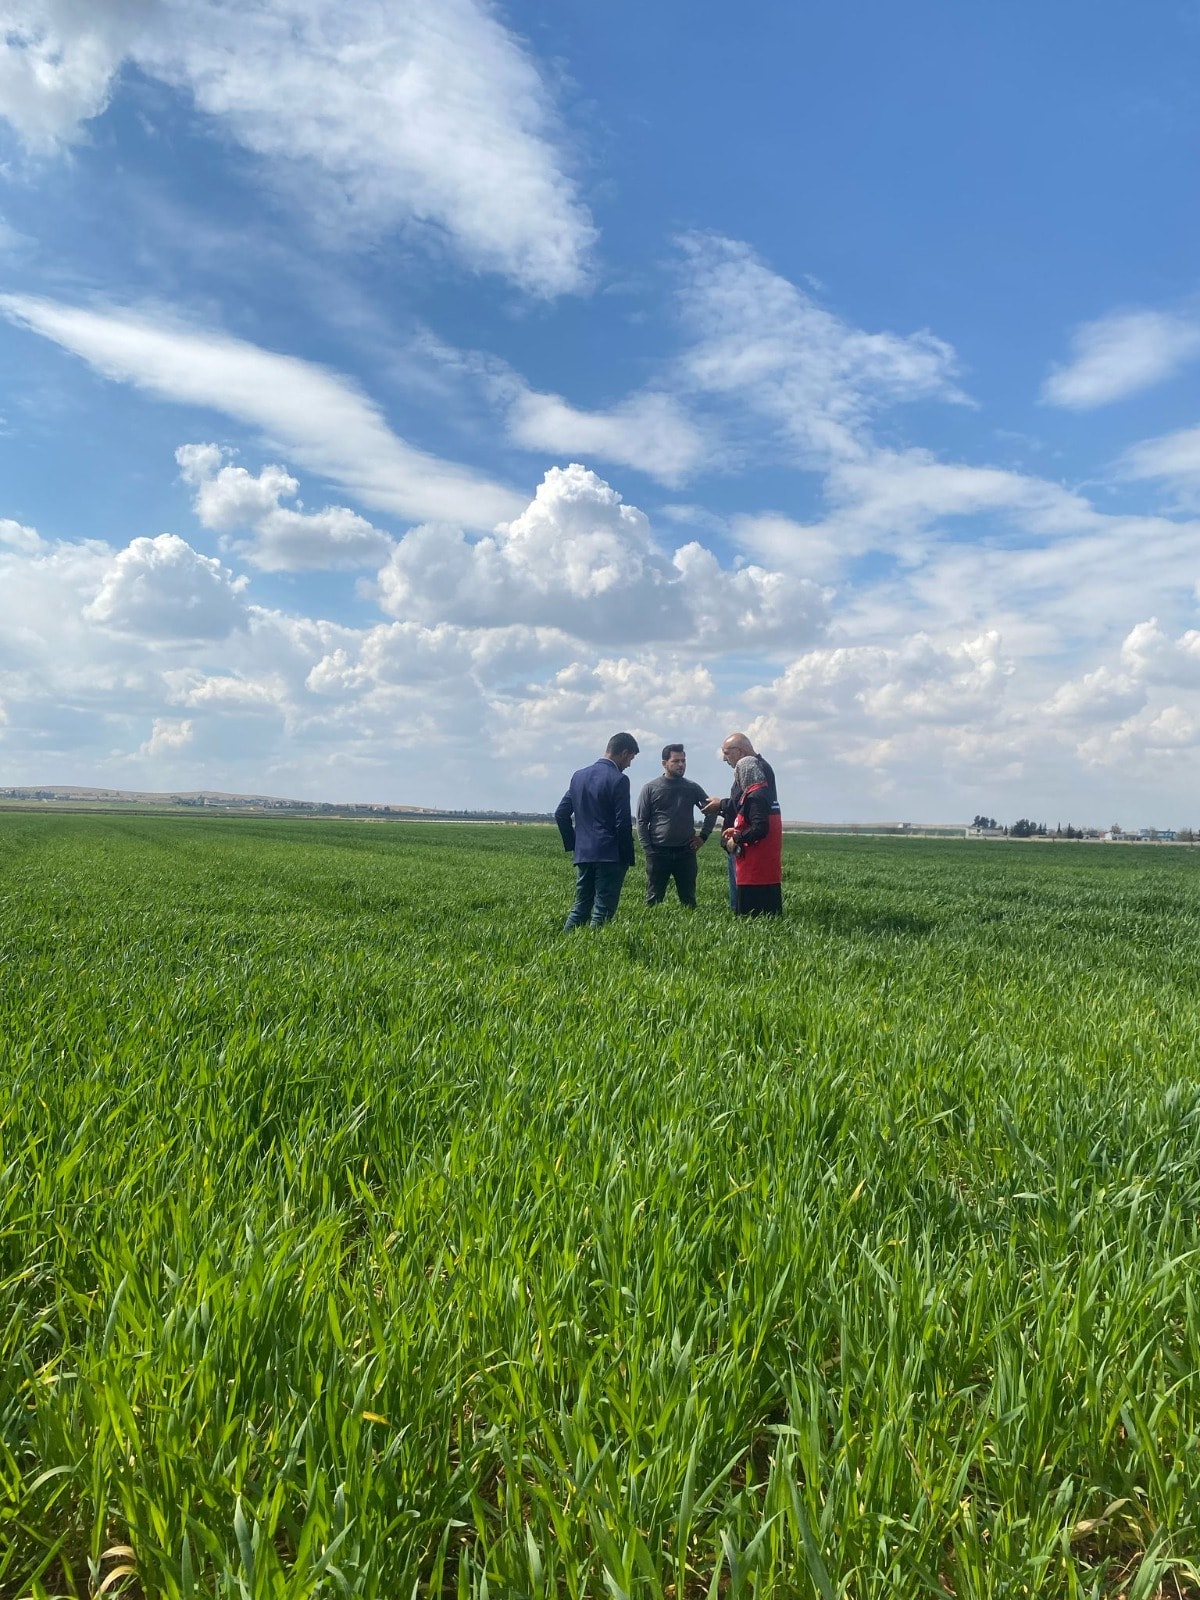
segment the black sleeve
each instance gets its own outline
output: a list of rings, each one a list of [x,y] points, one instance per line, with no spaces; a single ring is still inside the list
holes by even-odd
[[[636,862],[633,839],[633,826],[630,799],[631,791],[628,777],[622,773],[618,779],[614,794],[614,817],[620,862],[628,868]]]
[[[561,835],[564,847],[568,851],[572,851],[575,844],[575,832],[573,822],[573,804],[569,790],[560,802],[554,814],[554,819]]]
[[[770,802],[768,789],[765,785],[744,796],[741,807],[744,823],[738,834],[739,840],[742,844],[752,844],[766,837],[769,829]]]

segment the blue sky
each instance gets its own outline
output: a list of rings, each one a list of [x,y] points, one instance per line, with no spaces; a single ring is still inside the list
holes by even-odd
[[[479,0],[7,0],[0,5],[0,743],[4,782],[217,789],[435,805],[552,807],[570,770],[624,726],[644,740],[634,779],[652,776],[663,740],[685,739],[697,779],[719,786],[718,740],[744,726],[776,764],[789,817],[1014,818],[1195,826],[1200,737],[1200,230],[1194,196],[1200,131],[1200,6],[883,4],[484,4]]]

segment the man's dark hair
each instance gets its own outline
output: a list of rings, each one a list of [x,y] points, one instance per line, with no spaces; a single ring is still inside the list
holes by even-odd
[[[625,753],[638,754],[640,748],[636,739],[630,732],[618,732],[611,736],[606,746],[605,754],[611,758]]]
[[[682,754],[686,754],[684,745],[681,743],[669,743],[662,748],[661,761],[665,764],[671,755],[677,753]]]

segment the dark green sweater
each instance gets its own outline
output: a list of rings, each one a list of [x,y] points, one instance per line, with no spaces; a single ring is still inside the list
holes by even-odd
[[[685,777],[674,778],[665,775],[645,784],[639,796],[636,821],[639,839],[644,851],[651,852],[657,848],[677,848],[687,845],[695,835],[694,811],[704,805],[709,796],[700,786]],[[706,838],[712,831],[716,817],[708,816],[703,819],[701,836]]]

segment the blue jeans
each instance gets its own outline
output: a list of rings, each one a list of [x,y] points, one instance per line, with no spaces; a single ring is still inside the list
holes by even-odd
[[[611,918],[616,912],[627,870],[625,865],[617,863],[576,863],[577,878],[575,900],[564,926],[565,930],[575,928],[589,921],[592,927],[600,926]]]

